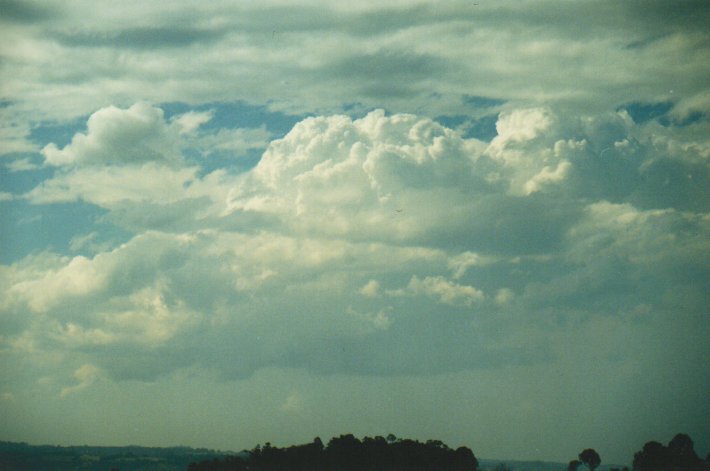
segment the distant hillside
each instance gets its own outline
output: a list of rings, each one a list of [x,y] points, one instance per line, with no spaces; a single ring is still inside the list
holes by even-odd
[[[116,447],[96,446],[54,446],[0,441],[0,471],[243,471],[280,471],[289,470],[306,471],[335,469],[341,471],[386,470],[487,471],[567,471],[569,464],[537,461],[493,460],[478,460],[468,447],[452,449],[439,440],[418,441],[398,438],[391,434],[387,436],[365,437],[361,440],[349,434],[331,438],[326,446],[317,436],[312,443],[279,448],[267,443],[239,453],[211,450],[203,448],[175,447],[164,448],[133,446]],[[647,442],[633,457],[633,467],[606,464],[587,466],[576,460],[578,470],[610,471],[632,468],[637,471],[710,471],[710,453],[703,459],[696,454],[692,439],[687,434],[679,433],[666,445],[653,441]],[[594,450],[586,450],[578,456],[583,461],[585,452]]]
[[[506,469],[500,465],[505,465],[512,471],[567,471],[567,465],[562,463],[553,462],[533,461],[498,460],[490,460],[482,459],[480,462],[480,467],[481,471],[492,471],[499,467],[498,469]]]
[[[185,471],[190,463],[224,457],[233,453],[202,449],[195,449],[187,447],[176,447],[162,448],[131,446],[120,447],[76,446],[63,447],[46,445],[36,446],[24,443],[0,442],[0,470],[5,471],[108,471],[113,469],[123,471]]]
[[[568,464],[556,462],[536,461],[501,460],[492,460],[480,459],[480,471],[495,471],[497,466],[506,465],[512,471],[567,471]],[[602,464],[594,471],[608,471],[611,469],[623,469],[622,465]],[[578,471],[586,471],[587,467],[580,466]],[[497,468],[501,470],[506,468]]]
[[[249,454],[244,452],[237,453],[212,450],[203,448],[175,447],[164,448],[132,446],[115,447],[97,446],[73,446],[65,447],[44,445],[36,446],[24,443],[4,442],[0,441],[0,471],[99,471],[108,471],[112,470],[127,471],[186,471],[190,463],[220,460],[230,456],[244,456]],[[507,465],[510,471],[567,471],[567,464],[553,462],[480,459],[479,464],[479,471],[494,471],[499,465]],[[596,471],[607,471],[611,468],[622,466],[602,465]]]

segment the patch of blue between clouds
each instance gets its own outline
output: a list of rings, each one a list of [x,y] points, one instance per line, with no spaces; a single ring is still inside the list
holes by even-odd
[[[14,172],[4,165],[0,165],[0,191],[10,193],[14,195],[19,195],[30,191],[43,181],[53,176],[57,169],[50,167],[40,167],[36,169],[28,171],[18,171]],[[25,158],[35,161],[37,154],[31,153],[12,153],[6,155],[7,160],[19,160]]]
[[[54,143],[57,147],[62,148],[71,143],[73,136],[79,132],[86,132],[86,125],[89,115],[76,118],[66,122],[62,122],[58,123],[49,121],[45,122],[40,122],[33,126],[29,135],[29,140],[43,147],[50,143]]]
[[[618,111],[622,109],[626,110],[634,121],[638,124],[642,124],[661,117],[667,114],[672,108],[674,104],[670,101],[664,101],[662,102],[653,103],[643,102],[631,102],[620,106],[617,110]]]
[[[0,232],[0,264],[10,264],[31,254],[47,250],[64,255],[91,254],[86,247],[72,250],[72,240],[96,231],[96,237],[90,242],[97,244],[109,241],[123,241],[128,239],[127,233],[113,225],[101,222],[106,211],[96,206],[83,202],[57,203],[49,205],[34,205],[23,199],[0,202],[0,218],[3,222],[3,228]]]
[[[471,95],[463,95],[462,99],[465,104],[472,107],[477,108],[489,108],[499,106],[505,103],[505,100],[502,100],[490,97]]]
[[[635,101],[624,104],[618,107],[616,111],[626,110],[636,124],[643,124],[656,119],[663,127],[677,126],[682,127],[687,126],[702,120],[710,119],[710,115],[706,112],[695,110],[682,119],[678,119],[667,115],[675,105],[674,101],[667,100],[656,102],[645,102]]]
[[[181,102],[162,103],[158,105],[164,112],[166,120],[191,111],[196,112],[212,111],[212,118],[200,126],[200,131],[208,133],[215,133],[222,129],[235,129],[239,128],[252,129],[263,127],[272,135],[272,139],[277,139],[286,135],[296,123],[304,119],[304,115],[292,115],[277,111],[270,111],[266,105],[254,105],[241,101],[234,102],[214,102],[192,105]],[[199,176],[203,176],[217,169],[228,169],[233,172],[240,173],[248,170],[257,165],[265,149],[259,148],[247,149],[243,155],[235,156],[233,152],[217,150],[209,153],[209,158],[204,158],[196,149],[185,149],[184,154],[188,160],[199,161],[200,169]]]
[[[464,138],[474,138],[488,142],[492,140],[497,134],[496,124],[498,120],[498,114],[495,109],[505,103],[505,100],[490,97],[474,95],[462,95],[461,100],[463,104],[477,112],[470,115],[465,114],[449,115],[443,115],[435,117],[434,120],[446,127],[453,129],[458,130]],[[486,113],[481,117],[481,112]]]
[[[363,118],[372,112],[380,109],[384,110],[385,116],[390,116],[394,113],[392,111],[386,108],[382,107],[378,107],[366,106],[359,102],[352,102],[341,105],[342,114],[348,115],[351,119],[355,120]]]
[[[446,115],[434,117],[434,120],[443,126],[460,131],[462,136],[467,139],[474,138],[484,141],[489,142],[497,135],[496,125],[498,118],[498,114],[494,114],[476,118],[464,115]]]
[[[234,102],[216,103],[218,102],[200,104],[195,106],[180,102],[163,103],[158,105],[165,113],[166,119],[192,111],[207,111],[212,110],[214,114],[211,120],[201,126],[201,130],[211,130],[243,128],[257,128],[263,125],[270,132],[280,138],[289,132],[294,125],[305,117],[300,115],[291,115],[276,111],[269,110],[267,106],[259,105],[253,105],[240,101]]]
[[[13,195],[13,199],[0,202],[0,264],[11,264],[31,254],[47,250],[64,255],[73,255],[83,252],[71,250],[72,241],[75,237],[96,232],[96,236],[91,243],[98,244],[108,241],[126,241],[130,235],[125,231],[108,222],[103,222],[103,217],[107,211],[89,203],[75,202],[44,204],[32,204],[21,196],[53,176],[58,169],[51,167],[40,167],[34,170],[13,172],[5,166],[0,166],[0,191]],[[48,136],[55,137],[65,132],[69,133],[68,143],[75,132],[68,126],[44,125],[38,132],[48,138],[44,143],[53,142]],[[17,158],[28,158],[39,157],[36,153],[18,153],[8,155]]]
[[[225,169],[234,174],[246,172],[256,166],[260,160],[265,149],[261,148],[249,149],[236,157],[232,151],[215,150],[210,152],[208,158],[203,157],[199,150],[190,148],[183,150],[183,154],[188,161],[199,163],[198,177],[202,177],[218,169]]]
[[[698,111],[693,111],[681,120],[676,119],[666,116],[662,116],[658,118],[659,123],[665,127],[674,126],[682,127],[687,126],[700,121],[705,121],[710,120],[710,113]]]

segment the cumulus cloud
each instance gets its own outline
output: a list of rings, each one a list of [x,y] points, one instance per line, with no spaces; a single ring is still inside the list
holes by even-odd
[[[41,150],[47,164],[55,166],[78,165],[131,164],[150,162],[173,163],[179,158],[169,132],[169,128],[164,119],[162,110],[145,103],[138,103],[125,110],[113,106],[101,109],[90,116],[87,122],[87,133],[77,133],[68,145],[61,149],[54,144],[49,144]]]
[[[571,167],[570,163],[566,161],[562,161],[553,169],[547,166],[543,167],[543,169],[524,184],[524,190],[527,195],[538,191],[543,191],[545,187],[564,180]]]
[[[435,298],[441,303],[455,306],[460,305],[469,307],[475,302],[484,299],[484,294],[479,290],[471,286],[461,285],[447,280],[441,276],[420,278],[413,276],[410,281],[405,292],[415,295],[423,295]]]
[[[376,280],[370,280],[364,285],[363,285],[359,292],[364,296],[371,298],[375,297],[379,295],[380,287],[380,283]]]
[[[581,319],[614,308],[624,322],[636,322],[639,305],[649,306],[647,318],[700,295],[708,229],[705,214],[688,212],[684,200],[658,206],[641,190],[655,183],[641,178],[658,162],[682,168],[701,180],[706,165],[691,135],[682,143],[629,120],[623,112],[564,120],[550,109],[526,109],[501,116],[500,135],[489,143],[467,138],[427,118],[374,111],[358,119],[340,115],[303,119],[284,138],[272,141],[255,168],[235,176],[220,169],[202,176],[197,166],[149,162],[80,164],[81,158],[27,194],[35,204],[81,199],[107,208],[107,217],[137,232],[119,247],[95,249],[93,257],[37,254],[2,270],[2,308],[15,333],[3,341],[16,351],[47,352],[62,350],[75,365],[91,363],[113,378],[153,379],[180,369],[208,365],[225,377],[244,377],[268,366],[305,368],[319,373],[404,374],[459,370],[484,365],[550,361],[551,349],[545,339],[562,328],[552,319],[570,316]],[[692,195],[692,179],[674,181],[676,195]],[[161,117],[153,131],[159,136],[169,126]],[[80,156],[83,143],[64,148]],[[32,313],[43,321],[31,322],[19,313]],[[692,267],[693,277],[683,276],[681,266]],[[610,170],[620,180],[609,182]],[[92,127],[86,136],[99,136]],[[151,107],[147,115],[161,116]]]
[[[189,193],[185,190],[196,180],[197,167],[175,169],[152,163],[128,167],[96,166],[60,174],[43,182],[28,193],[27,198],[35,204],[47,204],[82,200],[104,207],[113,207],[122,202],[142,203],[147,202],[171,203],[184,198]]]
[[[193,132],[202,125],[210,121],[213,117],[215,111],[206,111],[202,112],[190,111],[174,118],[173,123],[177,125],[181,134],[184,134]]]
[[[494,146],[504,147],[509,143],[516,143],[529,141],[540,135],[551,127],[553,120],[552,116],[549,110],[537,108],[530,109],[516,110],[501,113],[496,124],[497,135],[494,141]]]
[[[78,368],[73,375],[78,382],[76,385],[63,388],[61,391],[61,397],[65,397],[78,392],[88,387],[97,380],[101,372],[98,368],[91,364],[85,364]]]
[[[448,267],[453,271],[453,278],[458,279],[465,275],[466,271],[470,268],[474,267],[487,265],[494,262],[496,258],[489,256],[483,256],[474,252],[466,251],[451,258],[448,263]]]
[[[365,313],[355,310],[352,306],[348,306],[347,311],[348,314],[358,320],[359,326],[357,330],[361,330],[363,332],[371,332],[374,330],[386,330],[392,325],[393,321],[390,315],[392,309],[391,305],[374,313]]]
[[[9,299],[20,299],[26,302],[31,311],[38,312],[45,312],[53,307],[57,299],[61,298],[86,295],[105,284],[106,280],[91,261],[82,256],[78,256],[68,260],[61,260],[56,270],[46,271],[41,278],[24,280],[15,283],[7,293]]]
[[[297,392],[293,390],[286,398],[281,405],[280,408],[282,411],[291,414],[298,414],[303,412],[304,406],[304,401],[301,395]]]
[[[40,166],[36,164],[29,158],[20,158],[7,163],[5,166],[12,172],[19,172],[37,170]]]
[[[262,146],[269,135],[264,129],[253,130],[236,128],[229,131],[222,129],[216,133],[200,133],[199,126],[211,118],[213,112],[186,112],[167,123],[162,109],[140,102],[126,109],[107,107],[92,114],[87,121],[87,132],[75,134],[71,142],[61,149],[54,144],[47,145],[42,151],[47,164],[59,167],[52,175],[23,196],[33,204],[68,203],[82,201],[113,211],[106,217],[114,223],[130,230],[180,228],[194,229],[205,226],[193,221],[214,218],[225,212],[228,192],[234,187],[237,177],[227,169],[219,168],[211,172],[205,172],[202,167],[204,161],[196,159],[189,163],[182,155],[182,151],[215,152],[226,150],[239,153]]]
[[[486,166],[485,159],[479,159],[484,144],[474,140],[464,140],[452,131],[430,120],[408,115],[385,116],[383,111],[375,111],[361,119],[353,120],[345,116],[308,119],[298,124],[286,137],[271,144],[245,184],[233,190],[229,203],[233,212],[257,211],[276,214],[296,230],[376,238],[387,240],[405,239],[424,234],[444,223],[443,217],[461,209],[461,194],[487,192],[491,186],[476,168]]]

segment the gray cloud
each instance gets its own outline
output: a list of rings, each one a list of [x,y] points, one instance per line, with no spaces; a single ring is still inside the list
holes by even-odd
[[[32,50],[55,49],[52,55],[39,54],[9,55],[13,67],[24,69],[22,82],[8,75],[8,91],[39,105],[41,84],[64,84],[62,96],[51,96],[57,116],[83,116],[108,102],[126,105],[140,97],[156,101],[203,101],[244,100],[265,102],[300,113],[339,109],[345,96],[367,108],[381,106],[400,111],[425,111],[433,116],[466,110],[461,96],[492,96],[504,101],[553,102],[599,110],[612,108],[630,99],[626,91],[633,85],[640,100],[664,100],[673,89],[676,96],[691,99],[702,89],[703,63],[708,54],[699,31],[692,26],[702,24],[708,10],[698,3],[685,2],[666,11],[656,2],[649,8],[636,4],[538,1],[521,4],[517,2],[475,5],[463,2],[434,7],[405,5],[387,8],[364,4],[356,8],[335,8],[331,5],[272,5],[195,8],[190,2],[167,15],[154,6],[82,14],[94,15],[80,25],[71,19],[79,16],[75,5],[67,5],[63,14],[50,17],[42,32],[19,24],[9,34]],[[633,43],[648,45],[633,51],[624,47]],[[681,66],[683,74],[669,73]],[[160,86],[169,78],[170,87]]]
[[[390,51],[384,50],[371,54],[358,55],[342,59],[337,62],[325,65],[324,70],[341,77],[356,76],[364,81],[376,80],[384,76],[396,81],[403,80],[421,79],[443,71],[452,66],[439,58],[431,55],[417,54],[404,51]]]
[[[0,21],[7,23],[18,22],[28,24],[49,19],[56,15],[57,11],[55,8],[50,6],[45,3],[41,4],[36,2],[29,1],[3,0],[0,3]]]
[[[142,50],[147,50],[159,48],[174,48],[187,47],[197,43],[201,44],[215,42],[227,32],[217,30],[175,26],[167,26],[165,27],[139,27],[124,29],[113,32],[98,32],[60,33],[56,34],[56,38],[63,44],[69,47],[99,47],[126,48]]]

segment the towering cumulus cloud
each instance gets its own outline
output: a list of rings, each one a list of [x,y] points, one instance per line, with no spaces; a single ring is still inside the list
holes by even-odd
[[[564,336],[568,323],[603,318],[630,329],[641,311],[660,324],[679,302],[691,304],[675,321],[690,328],[699,316],[702,292],[708,221],[704,214],[685,211],[703,202],[676,200],[677,207],[657,204],[658,182],[643,176],[657,165],[688,174],[674,191],[691,196],[699,181],[707,178],[707,165],[695,146],[657,137],[650,141],[625,113],[563,122],[549,109],[522,109],[500,114],[497,136],[489,143],[468,138],[427,118],[374,111],[359,119],[342,116],[307,118],[269,146],[256,166],[246,173],[219,178],[220,170],[200,176],[178,157],[152,168],[172,154],[165,142],[169,129],[160,109],[139,103],[126,110],[107,108],[90,116],[87,134],[79,133],[61,150],[51,144],[43,151],[48,164],[72,165],[28,194],[41,202],[77,195],[112,212],[139,214],[170,203],[189,209],[188,201],[201,201],[200,211],[161,213],[161,217],[180,219],[180,224],[162,223],[180,230],[150,230],[151,213],[144,213],[148,226],[120,245],[93,255],[60,256],[42,252],[4,270],[4,310],[15,319],[14,351],[61,351],[80,362],[96,365],[114,377],[154,378],[180,368],[209,365],[229,377],[245,377],[266,366],[292,366],[314,371],[367,374],[436,373],[500,364],[554,362],[557,355],[549,336]],[[125,178],[150,175],[157,173],[130,191]],[[103,178],[99,186],[87,179],[86,167]],[[658,147],[674,149],[674,153],[660,154]],[[346,344],[347,356],[337,353]]]

